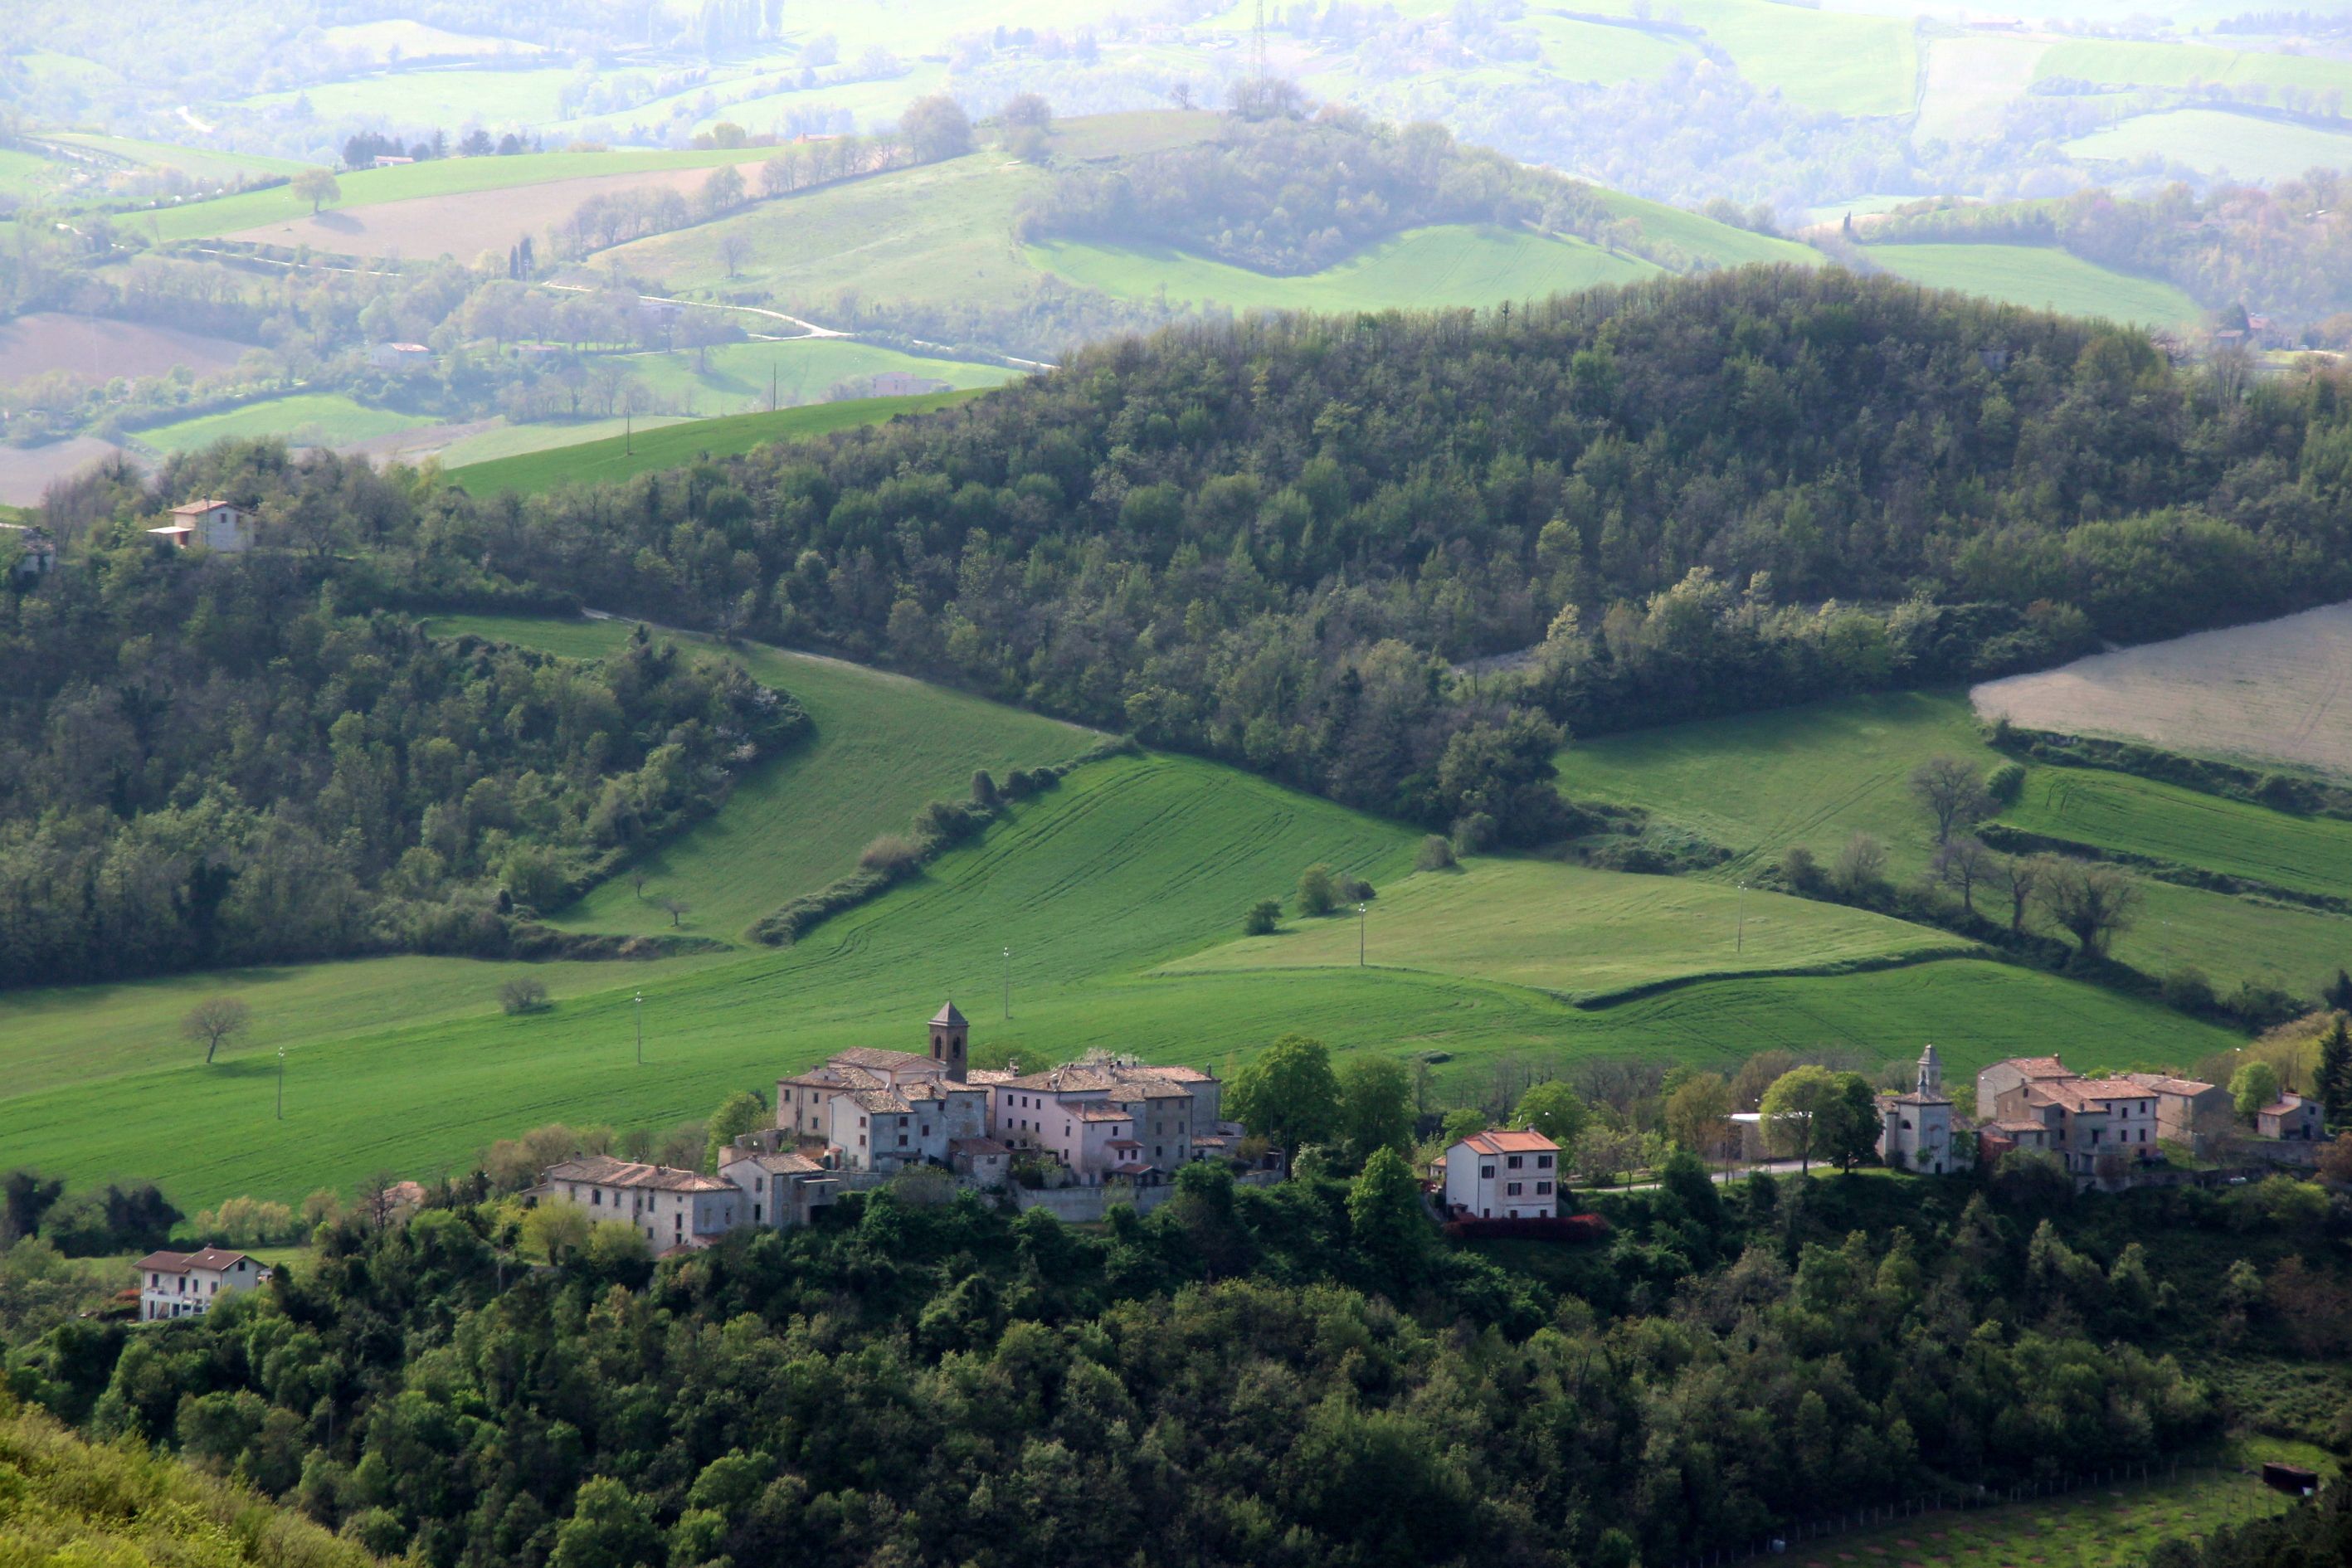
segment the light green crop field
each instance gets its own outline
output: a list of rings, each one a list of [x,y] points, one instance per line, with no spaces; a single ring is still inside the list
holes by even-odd
[[[754,162],[769,154],[760,149],[681,152],[650,151],[526,153],[508,157],[444,158],[407,165],[337,174],[340,195],[331,206],[343,209],[441,195],[519,187],[567,180]],[[156,238],[163,244],[219,236],[308,216],[310,205],[282,186],[165,209],[152,215]]]
[[[967,391],[845,401],[753,414],[663,424],[656,429],[476,463],[446,472],[448,479],[471,494],[483,496],[507,491],[536,493],[571,483],[609,482],[678,467],[703,456],[730,457],[772,442],[802,439],[907,415],[931,412],[976,395]]]
[[[1466,868],[1414,874],[1369,903],[1361,919],[1365,963],[1504,982],[1586,1002],[1660,980],[1786,971],[1828,972],[1904,959],[1977,951],[1973,943],[1906,922],[1830,904],[1690,879],[1633,875],[1543,861],[1477,860]],[[1275,935],[1241,938],[1173,965],[1178,973],[1354,966],[1359,960],[1359,918],[1295,919]]]
[[[251,403],[230,410],[134,431],[137,442],[165,453],[202,448],[223,439],[280,436],[292,445],[333,446],[360,441],[432,423],[428,416],[368,407],[341,394],[300,394]]]
[[[2192,44],[2092,39],[2063,42],[2051,46],[2037,63],[2034,79],[2070,78],[2103,85],[2185,88],[2193,84],[2291,88],[2315,92],[2352,89],[2352,61],[2324,57],[2238,50]]]
[[[1913,110],[1920,61],[1911,18],[1782,5],[1768,0],[1684,0],[1672,12],[1679,20],[1704,28],[1705,41],[1724,50],[1745,77],[1765,89],[1779,89],[1791,102],[1810,109],[1853,116],[1906,115]],[[1586,0],[1574,9],[1632,17],[1640,0]]]
[[[143,166],[178,170],[192,179],[232,178],[239,174],[289,174],[304,166],[299,161],[253,154],[239,153],[115,136],[79,133],[57,133],[45,139],[122,157]]]
[[[1561,788],[1571,797],[1639,805],[1733,852],[1733,858],[1702,875],[1717,882],[1751,878],[1795,845],[1807,846],[1825,866],[1853,834],[1869,833],[1888,847],[1890,875],[1900,880],[1924,875],[1933,847],[1929,823],[1907,785],[1912,771],[1935,754],[1958,754],[1990,771],[2004,759],[1983,742],[1969,704],[1959,693],[1898,693],[1836,700],[1767,713],[1665,727],[1578,742],[1560,756]],[[2352,919],[2139,878],[2142,903],[2134,925],[2115,943],[2115,955],[2150,974],[2192,963],[2225,989],[2249,978],[2312,997],[2339,964],[2352,963]],[[2024,798],[2030,802],[2055,778],[2119,779],[2111,811],[2065,837],[2145,855],[2158,842],[2187,849],[2193,831],[2182,806],[2158,795],[2135,793],[2136,781],[2105,773],[2029,766]],[[2260,852],[2244,844],[2203,858],[2279,862],[2313,827],[2301,820],[2246,806],[2227,816],[2242,836],[2276,828],[2282,847]]]
[[[2153,156],[2180,163],[2209,174],[2225,174],[2241,180],[2272,182],[2295,177],[2313,168],[2341,168],[2352,163],[2352,133],[2209,109],[2186,109],[2137,116],[2065,143],[2064,151],[2078,161],[2131,163]]]
[[[35,202],[70,182],[72,171],[59,162],[20,149],[0,147],[0,195],[16,202]]]
[[[2340,896],[2352,887],[2352,823],[2329,818],[2299,816],[2123,773],[2081,769],[2036,769],[2030,786],[2000,820],[2021,829],[2131,854],[2159,858],[2294,890]]]
[[[785,901],[845,873],[875,834],[901,827],[930,799],[965,800],[974,770],[987,768],[1000,780],[1012,770],[1061,762],[1085,750],[1095,736],[1083,729],[940,687],[834,659],[752,645],[738,655],[759,679],[792,693],[811,714],[814,736],[740,784],[722,812],[654,849],[636,864],[649,875],[646,897],[678,896],[694,905],[686,930],[726,941]],[[601,657],[624,644],[632,629],[621,620],[562,622],[507,617],[451,617],[432,623],[435,635],[471,634],[575,658]],[[655,934],[670,929],[669,916],[641,899],[626,877],[607,881],[551,922],[566,929]]]
[[[1613,26],[1559,16],[1533,15],[1525,23],[1540,42],[1547,74],[1561,79],[1609,85],[1630,80],[1647,80],[1661,75],[1691,47],[1685,40],[1626,26]]]
[[[562,111],[558,95],[574,75],[568,66],[540,66],[517,68],[467,68],[398,70],[256,95],[236,101],[231,107],[241,111],[284,114],[299,99],[308,100],[314,119],[326,125],[369,122],[398,126],[457,126],[477,121],[493,128],[531,128],[557,121]]]
[[[1864,247],[1871,261],[1899,277],[1926,287],[1956,289],[2025,308],[2105,318],[2129,324],[2171,327],[2200,321],[2204,312],[2188,294],[2168,283],[2117,272],[2053,247],[1962,244],[1889,244]]]
[[[1800,242],[1739,228],[1694,212],[1604,187],[1592,187],[1592,194],[1612,215],[1633,221],[1654,238],[1675,245],[1694,260],[1727,268],[1757,263],[1790,263],[1811,266],[1822,263],[1822,254]]]
[[[1339,311],[1489,306],[1656,276],[1660,269],[1641,258],[1615,254],[1583,240],[1483,226],[1437,226],[1406,231],[1319,272],[1292,277],[1259,273],[1160,245],[1123,246],[1057,239],[1027,246],[1024,252],[1038,267],[1084,287],[1128,299],[1152,298],[1244,310],[1255,309]]]
[[[689,416],[730,415],[767,411],[772,392],[783,405],[818,403],[836,383],[893,372],[946,384],[955,390],[976,390],[1001,384],[1022,373],[1002,366],[919,356],[848,338],[804,338],[719,345],[707,350],[635,354],[620,361],[661,404]]]
[[[633,419],[621,417],[502,424],[451,442],[436,455],[445,469],[559,449],[614,437],[626,440],[631,430],[646,432],[685,421],[680,416],[644,416]]]

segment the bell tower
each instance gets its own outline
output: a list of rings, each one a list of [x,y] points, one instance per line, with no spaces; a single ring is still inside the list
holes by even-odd
[[[1938,1055],[1932,1043],[1927,1043],[1918,1061],[1916,1092],[1923,1096],[1941,1098],[1941,1068]]]
[[[969,1023],[950,1001],[929,1022],[929,1057],[945,1068],[945,1076],[950,1081],[963,1082],[966,1075]]]

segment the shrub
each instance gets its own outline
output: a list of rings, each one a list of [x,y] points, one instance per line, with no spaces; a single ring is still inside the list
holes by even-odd
[[[1328,866],[1318,864],[1308,867],[1300,876],[1297,892],[1297,899],[1301,913],[1309,916],[1328,915],[1336,908],[1339,900],[1339,890],[1332,873]]]
[[[1811,893],[1818,890],[1823,880],[1815,857],[1808,847],[1792,845],[1783,854],[1780,868],[1782,878],[1791,889],[1802,893]]]
[[[1252,905],[1244,918],[1244,931],[1247,935],[1259,935],[1271,934],[1277,929],[1280,909],[1278,901],[1265,899]]]
[[[1454,848],[1459,855],[1483,852],[1496,841],[1498,825],[1491,815],[1482,812],[1474,812],[1456,819],[1453,826],[1452,838]]]
[[[975,770],[971,782],[971,798],[974,804],[985,807],[994,807],[999,800],[999,791],[994,780],[987,770]]]
[[[2013,804],[2019,797],[2025,779],[2025,770],[2016,762],[2003,762],[1990,771],[1984,782],[1985,792],[1996,802],[2004,805]]]
[[[915,868],[920,862],[921,849],[912,837],[902,834],[887,833],[876,837],[860,853],[860,864],[866,868],[898,875]]]
[[[499,999],[503,1011],[509,1016],[530,1014],[546,1009],[550,1005],[548,990],[544,984],[533,978],[516,978],[506,981],[499,988]]]
[[[1338,879],[1338,887],[1342,897],[1347,900],[1356,902],[1370,901],[1377,897],[1376,889],[1367,880],[1354,876],[1343,876]]]
[[[1416,869],[1426,871],[1454,868],[1458,864],[1451,841],[1443,835],[1432,834],[1423,838],[1416,858]]]
[[[1883,843],[1868,833],[1857,832],[1842,847],[1832,872],[1832,880],[1837,889],[1849,897],[1864,895],[1876,890],[1884,884],[1888,854]]]
[[[2216,994],[2210,980],[2202,971],[2192,965],[2183,964],[2171,969],[2165,976],[2161,987],[2161,999],[2168,1005],[2184,1011],[2200,1012],[2211,1009],[2215,1005]]]

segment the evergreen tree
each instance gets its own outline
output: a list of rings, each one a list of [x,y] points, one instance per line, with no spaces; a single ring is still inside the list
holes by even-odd
[[[2352,1029],[2344,1012],[2338,1012],[2320,1046],[2317,1069],[2318,1089],[2328,1122],[2334,1125],[2352,1124]]]

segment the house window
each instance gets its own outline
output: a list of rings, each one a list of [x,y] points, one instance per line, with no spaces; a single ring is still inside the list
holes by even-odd
[[[919,1129],[919,1135],[926,1139],[929,1138],[929,1128],[928,1124],[922,1124]]]
[[[1513,1154],[1507,1157],[1507,1168],[1517,1170],[1522,1167],[1523,1160],[1521,1155]]]
[[[1553,1184],[1549,1181],[1538,1181],[1536,1184],[1536,1194],[1539,1196],[1551,1194],[1553,1191]]]
[[[595,1206],[602,1206],[601,1190],[592,1191],[592,1205]]]
[[[1547,1153],[1537,1155],[1537,1168],[1540,1170],[1548,1170],[1553,1168],[1554,1163],[1554,1155]]]
[[[1519,1182],[1508,1182],[1507,1185],[1507,1195],[1521,1195],[1523,1189],[1523,1184]]]
[[[755,1202],[753,1208],[753,1221],[756,1225],[761,1221],[761,1205]]]
[[[1496,1174],[1496,1167],[1490,1163],[1482,1163],[1479,1169],[1479,1176],[1481,1180],[1493,1180]]]

